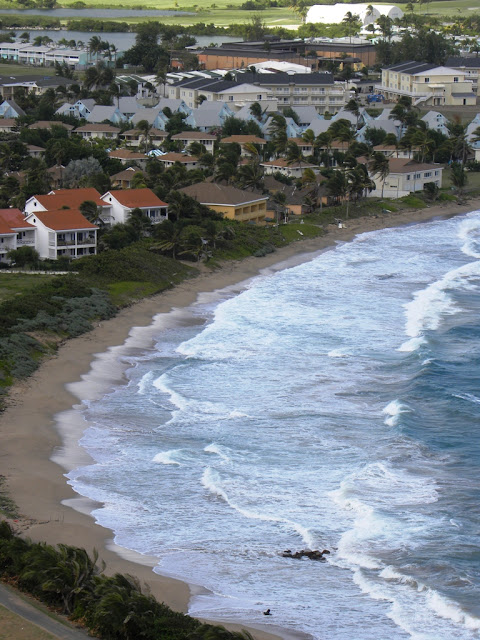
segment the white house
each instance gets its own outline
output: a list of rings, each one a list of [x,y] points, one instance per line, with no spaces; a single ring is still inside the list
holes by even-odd
[[[367,194],[370,197],[381,197],[383,187],[383,197],[388,198],[399,198],[424,189],[426,183],[434,183],[440,188],[442,185],[442,178],[443,166],[436,164],[421,163],[407,158],[389,158],[389,167],[390,171],[383,185],[383,181],[379,175],[373,175],[370,171],[370,177],[375,183],[375,189]],[[359,163],[363,161],[368,162],[366,158],[358,158]]]
[[[207,152],[213,153],[214,145],[216,140],[216,136],[208,133],[195,131],[187,131],[176,134],[171,137],[172,140],[177,141],[181,143],[184,149],[188,149],[188,148],[193,142],[197,142],[201,144],[205,147]]]
[[[108,124],[103,124],[91,123],[75,129],[75,133],[79,135],[86,140],[107,139],[115,140],[120,132],[120,129]]]
[[[165,221],[168,217],[168,204],[159,199],[152,190],[145,188],[140,189],[118,190],[111,190],[107,192],[102,196],[102,200],[111,207],[110,218],[108,221],[112,224],[123,223],[127,222],[132,210],[136,208],[141,209],[146,216],[150,218],[151,222],[155,224]]]
[[[102,208],[103,212],[108,215],[109,207],[104,201],[100,199],[100,193],[94,188],[82,188],[78,189],[58,189],[52,190],[48,195],[38,195],[32,196],[25,202],[25,215],[38,211],[50,211],[74,209],[79,209],[81,204],[87,201],[93,201],[97,206]]]
[[[54,211],[35,211],[26,215],[26,222],[36,227],[36,249],[42,258],[57,259],[62,256],[74,259],[83,256],[96,254],[97,234],[98,227],[88,221],[78,209],[63,209]]]
[[[7,253],[11,250],[15,250],[22,246],[28,246],[35,247],[36,231],[35,227],[27,222],[19,209],[0,209],[0,261],[6,261],[7,257]]]
[[[394,5],[345,4],[339,3],[332,5],[319,4],[311,6],[307,13],[306,18],[306,23],[340,24],[348,13],[359,16],[360,22],[364,25],[371,24],[377,22],[380,16],[386,16],[393,20],[402,18],[404,14],[400,8]]]
[[[319,166],[306,163],[294,162],[296,163],[288,163],[284,158],[278,158],[278,159],[260,163],[260,164],[264,169],[265,175],[270,175],[278,172],[288,177],[301,178],[306,168],[311,169],[316,175],[321,171]]]

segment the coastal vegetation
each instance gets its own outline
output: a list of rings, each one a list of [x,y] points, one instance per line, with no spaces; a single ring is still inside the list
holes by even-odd
[[[54,546],[43,543],[36,543],[15,534],[9,524],[4,519],[0,524],[0,579],[33,596],[57,613],[64,615],[82,626],[93,635],[108,640],[154,640],[161,638],[167,640],[252,640],[252,636],[246,631],[232,632],[218,626],[205,624],[185,614],[175,612],[164,604],[160,603],[131,575],[116,574],[108,577],[105,572],[106,567],[95,550],[90,556],[85,549],[62,544]]]

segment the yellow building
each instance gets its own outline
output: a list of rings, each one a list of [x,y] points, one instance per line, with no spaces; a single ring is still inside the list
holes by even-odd
[[[221,214],[226,218],[243,222],[249,222],[262,225],[265,224],[265,218],[267,210],[267,197],[259,194],[238,189],[234,187],[207,182],[204,182],[180,189],[182,192],[198,201],[200,203]]]

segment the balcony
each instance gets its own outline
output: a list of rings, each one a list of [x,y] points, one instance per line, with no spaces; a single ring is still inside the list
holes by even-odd
[[[25,238],[21,239],[17,239],[17,247],[24,246],[34,246],[35,244],[35,239],[33,238],[29,239]]]

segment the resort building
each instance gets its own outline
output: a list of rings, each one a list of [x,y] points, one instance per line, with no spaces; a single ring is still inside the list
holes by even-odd
[[[441,189],[443,168],[442,165],[422,163],[406,158],[389,158],[389,173],[384,182],[379,175],[375,175],[370,172],[370,177],[375,183],[375,189],[367,194],[370,197],[381,197],[383,188],[383,197],[388,198],[399,198],[424,189],[426,183],[433,183]],[[367,158],[357,158],[358,162],[367,163]]]
[[[81,204],[87,201],[92,201],[108,213],[109,207],[105,202],[101,200],[99,192],[93,188],[80,188],[78,189],[62,189],[52,190],[48,195],[38,195],[32,196],[26,201],[25,208],[25,215],[39,211],[51,211],[75,209],[79,209]]]
[[[20,209],[0,209],[0,261],[4,262],[7,261],[7,255],[9,251],[18,249],[23,246],[29,246],[35,249],[36,231],[35,226],[27,222]]]
[[[266,217],[268,197],[232,187],[209,182],[202,182],[179,190],[198,201],[200,203],[221,214],[226,218],[243,222],[253,223],[263,225]]]
[[[178,163],[182,164],[188,170],[190,170],[198,167],[199,163],[198,158],[186,154],[174,152],[170,152],[163,155],[157,157],[157,161],[163,164],[166,169]]]
[[[118,136],[120,132],[120,129],[109,124],[99,124],[93,123],[78,127],[74,132],[86,140],[106,139],[115,140]]]
[[[375,85],[375,91],[383,95],[388,100],[397,100],[402,96],[407,96],[412,99],[414,106],[422,105],[441,106],[468,106],[476,104],[476,95],[473,91],[473,81],[467,78],[466,73],[452,68],[427,63],[405,62],[382,69],[382,79],[380,85]]]
[[[279,173],[287,177],[297,178],[301,178],[306,168],[311,169],[316,174],[320,173],[320,168],[318,165],[314,165],[307,163],[296,162],[292,163],[287,162],[284,158],[278,158],[278,159],[260,163],[260,166],[264,168],[265,175],[269,175]]]
[[[168,204],[159,199],[151,189],[145,188],[140,189],[120,190],[111,190],[105,193],[101,198],[110,208],[110,216],[108,220],[110,224],[126,223],[128,220],[133,209],[141,209],[144,214],[149,218],[153,224],[158,224],[168,219]]]
[[[207,152],[213,153],[214,145],[216,140],[216,136],[208,133],[193,131],[186,131],[178,134],[172,135],[171,140],[181,142],[183,149],[189,150],[187,149],[193,142],[197,142],[204,146]]]
[[[51,211],[35,211],[26,215],[26,222],[36,227],[36,243],[35,247],[41,258],[58,259],[61,255],[72,259],[88,255],[96,255],[97,235],[97,226],[91,223],[76,209],[62,209]]]

